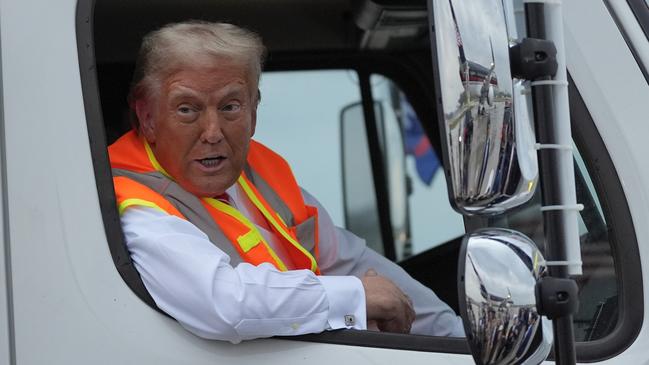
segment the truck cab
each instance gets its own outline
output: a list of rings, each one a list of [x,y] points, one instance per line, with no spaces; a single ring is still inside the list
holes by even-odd
[[[197,338],[158,310],[146,291],[123,243],[106,147],[130,128],[126,97],[142,35],[170,22],[192,19],[232,22],[260,33],[269,51],[260,87],[262,97],[255,138],[282,154],[292,166],[300,183],[323,203],[336,223],[367,239],[368,246],[397,263],[459,313],[458,262],[464,235],[481,228],[502,227],[525,233],[542,251],[546,244],[539,191],[524,205],[493,216],[471,216],[458,213],[449,200],[448,173],[443,156],[445,136],[438,123],[438,89],[431,47],[432,1],[346,0],[247,0],[190,1],[62,0],[55,4],[42,0],[0,0],[0,238],[0,364],[140,363],[249,364],[262,362],[390,364],[475,363],[465,339],[346,330],[301,336],[252,340],[237,345]],[[643,0],[596,0],[587,2],[561,2],[562,9],[568,86],[577,202],[584,205],[578,220],[583,274],[575,277],[579,290],[579,307],[573,318],[578,363],[635,364],[649,363],[647,315],[649,224],[649,165],[645,160],[649,130],[644,109],[649,99],[649,4]],[[521,35],[525,31],[524,1],[508,1],[508,16]],[[489,69],[469,76],[472,95],[479,97]]]

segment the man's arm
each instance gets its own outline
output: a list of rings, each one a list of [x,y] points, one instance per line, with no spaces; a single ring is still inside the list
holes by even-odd
[[[366,307],[363,283],[353,276],[317,276],[308,270],[280,272],[272,264],[263,264],[257,267],[243,263],[234,268],[229,264],[229,257],[210,242],[205,234],[189,222],[146,207],[134,207],[126,210],[122,217],[122,226],[133,261],[147,289],[159,307],[180,322],[182,326],[197,335],[205,338],[225,340],[235,343],[248,339],[281,335],[295,335],[320,332],[329,329],[347,328],[366,329]],[[346,315],[351,315],[355,320],[351,323],[348,316],[346,324]]]
[[[411,333],[438,336],[465,337],[462,322],[449,306],[438,298],[434,292],[414,279],[399,266],[367,247],[364,240],[350,232],[334,225],[329,215],[316,199],[303,189],[303,194],[306,204],[316,206],[319,212],[320,252],[320,257],[319,261],[321,272],[326,275],[353,275],[362,278],[368,270],[373,269],[380,276],[388,277],[399,288],[409,296],[413,303],[416,316],[415,322],[412,324]],[[455,278],[439,278],[439,280],[455,280]]]

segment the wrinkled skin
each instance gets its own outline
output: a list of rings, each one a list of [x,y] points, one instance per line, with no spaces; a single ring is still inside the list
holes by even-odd
[[[250,140],[254,133],[256,122],[256,81],[251,81],[248,67],[226,60],[218,60],[214,65],[191,68],[185,68],[173,73],[163,80],[158,94],[148,99],[135,100],[136,112],[141,125],[140,133],[144,135],[160,165],[186,190],[200,197],[212,197],[222,194],[226,189],[234,184],[241,173],[246,160]]]
[[[411,299],[406,295],[390,280],[377,274],[375,270],[369,269],[361,281],[365,290],[368,326],[369,330],[375,327],[382,331],[400,333],[409,333],[411,329],[412,324],[415,319],[415,313]]]

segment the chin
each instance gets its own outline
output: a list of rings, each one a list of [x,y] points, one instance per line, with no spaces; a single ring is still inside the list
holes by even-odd
[[[190,192],[200,198],[208,197],[213,198],[211,197],[215,197],[224,193],[226,189],[212,190],[214,189],[196,189],[198,190],[190,191]]]
[[[219,178],[217,182],[214,175],[210,177],[204,177],[200,179],[194,183],[188,181],[186,185],[185,184],[181,184],[182,187],[189,192],[199,197],[214,197],[222,194],[230,187],[236,183],[238,176],[231,178],[226,182],[222,181],[224,180]]]
[[[214,197],[222,194],[233,184],[229,184],[231,185],[216,187],[204,187],[195,189],[193,193],[198,196],[201,197]]]

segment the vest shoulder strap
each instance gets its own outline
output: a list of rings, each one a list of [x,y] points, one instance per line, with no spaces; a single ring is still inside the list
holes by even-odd
[[[132,129],[108,147],[109,156],[111,167],[112,169],[118,168],[141,173],[145,173],[155,171],[155,168],[152,164],[149,154],[146,149],[143,139],[136,134]]]
[[[156,209],[164,213],[186,219],[183,214],[166,199],[161,195],[150,188],[125,176],[118,176],[113,177],[119,214],[122,215],[125,210],[132,206],[144,206]]]

